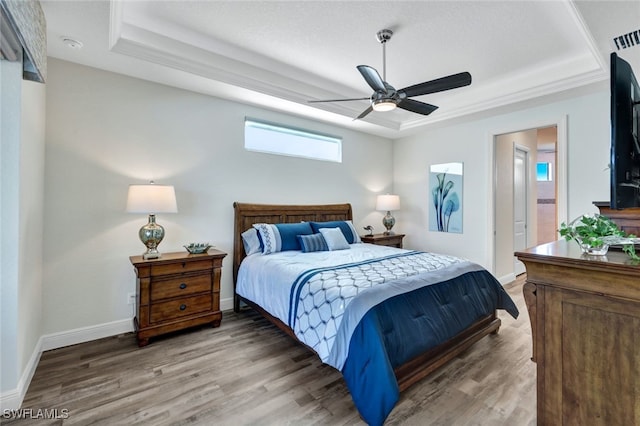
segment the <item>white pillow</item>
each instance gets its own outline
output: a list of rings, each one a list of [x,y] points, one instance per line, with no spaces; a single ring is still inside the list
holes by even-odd
[[[338,250],[349,249],[350,247],[341,229],[336,227],[337,228],[320,228],[319,231],[323,236],[325,240],[330,251]]]
[[[257,253],[261,252],[260,242],[258,236],[257,230],[254,228],[250,228],[241,234],[244,248],[245,252],[247,256]]]

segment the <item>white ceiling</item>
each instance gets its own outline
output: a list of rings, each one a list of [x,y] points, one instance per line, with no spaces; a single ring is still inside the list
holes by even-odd
[[[608,78],[609,58],[615,36],[640,29],[640,1],[307,1],[78,1],[40,0],[47,19],[49,56],[169,85],[317,119],[387,137],[396,137],[448,119],[512,105],[533,102],[539,97],[588,86],[605,84]],[[369,105],[368,101],[308,104],[307,100],[366,97],[372,92],[355,67],[361,64],[371,65],[383,75],[382,48],[374,34],[385,27],[395,31],[387,46],[386,78],[396,89],[463,71],[470,72],[474,81],[470,86],[415,98],[441,107],[428,117],[401,110],[371,113],[363,120],[352,120]],[[640,45],[619,51],[619,55],[631,63],[640,78]],[[62,42],[65,37],[82,41],[82,49],[71,49]]]

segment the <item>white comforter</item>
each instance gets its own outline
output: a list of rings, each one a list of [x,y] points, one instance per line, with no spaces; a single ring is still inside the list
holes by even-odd
[[[314,268],[343,265],[394,254],[400,251],[408,252],[408,250],[363,243],[351,244],[349,250],[327,251],[304,253],[297,251],[289,251],[274,253],[267,255],[255,254],[247,257],[242,261],[238,273],[236,293],[245,298],[258,304],[265,310],[288,325],[289,307],[291,285],[302,272]]]

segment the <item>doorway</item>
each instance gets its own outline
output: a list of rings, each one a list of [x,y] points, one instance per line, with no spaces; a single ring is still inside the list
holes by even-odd
[[[566,220],[567,211],[566,206],[567,186],[566,169],[566,147],[567,135],[566,116],[556,120],[544,121],[530,125],[515,126],[510,129],[491,132],[490,136],[493,183],[489,193],[493,200],[493,208],[489,215],[490,225],[493,230],[493,237],[488,240],[489,253],[494,275],[504,284],[513,281],[518,273],[525,272],[524,265],[520,266],[514,257],[514,251],[538,245],[538,226],[540,222],[551,222],[553,227],[553,240],[557,239],[555,231],[555,224]],[[544,218],[539,212],[538,186],[536,179],[539,131],[553,128],[555,146],[553,163],[555,204],[551,206],[545,206]],[[518,173],[520,177],[516,180],[517,161],[524,161]],[[523,148],[526,153],[516,153],[516,147]]]

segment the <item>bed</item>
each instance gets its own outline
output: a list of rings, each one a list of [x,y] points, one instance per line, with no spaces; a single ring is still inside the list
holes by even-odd
[[[518,313],[517,307],[492,275],[476,264],[454,257],[359,243],[352,225],[351,204],[311,205],[273,205],[241,203],[235,202],[233,259],[234,309],[238,313],[242,302],[256,310],[286,333],[311,349],[325,362],[341,371],[357,408],[365,421],[371,425],[382,424],[399,399],[399,393],[446,363],[486,335],[497,332],[501,324],[495,309],[504,309],[516,318]],[[348,221],[354,235],[348,250],[323,250],[306,253],[296,250],[246,256],[242,235],[256,224],[304,224],[318,225]],[[329,241],[336,229],[322,230],[322,235]],[[333,283],[338,283],[340,297],[336,298]],[[257,227],[257,233],[269,238]],[[261,248],[270,243],[261,240]],[[351,287],[340,284],[349,281]]]

